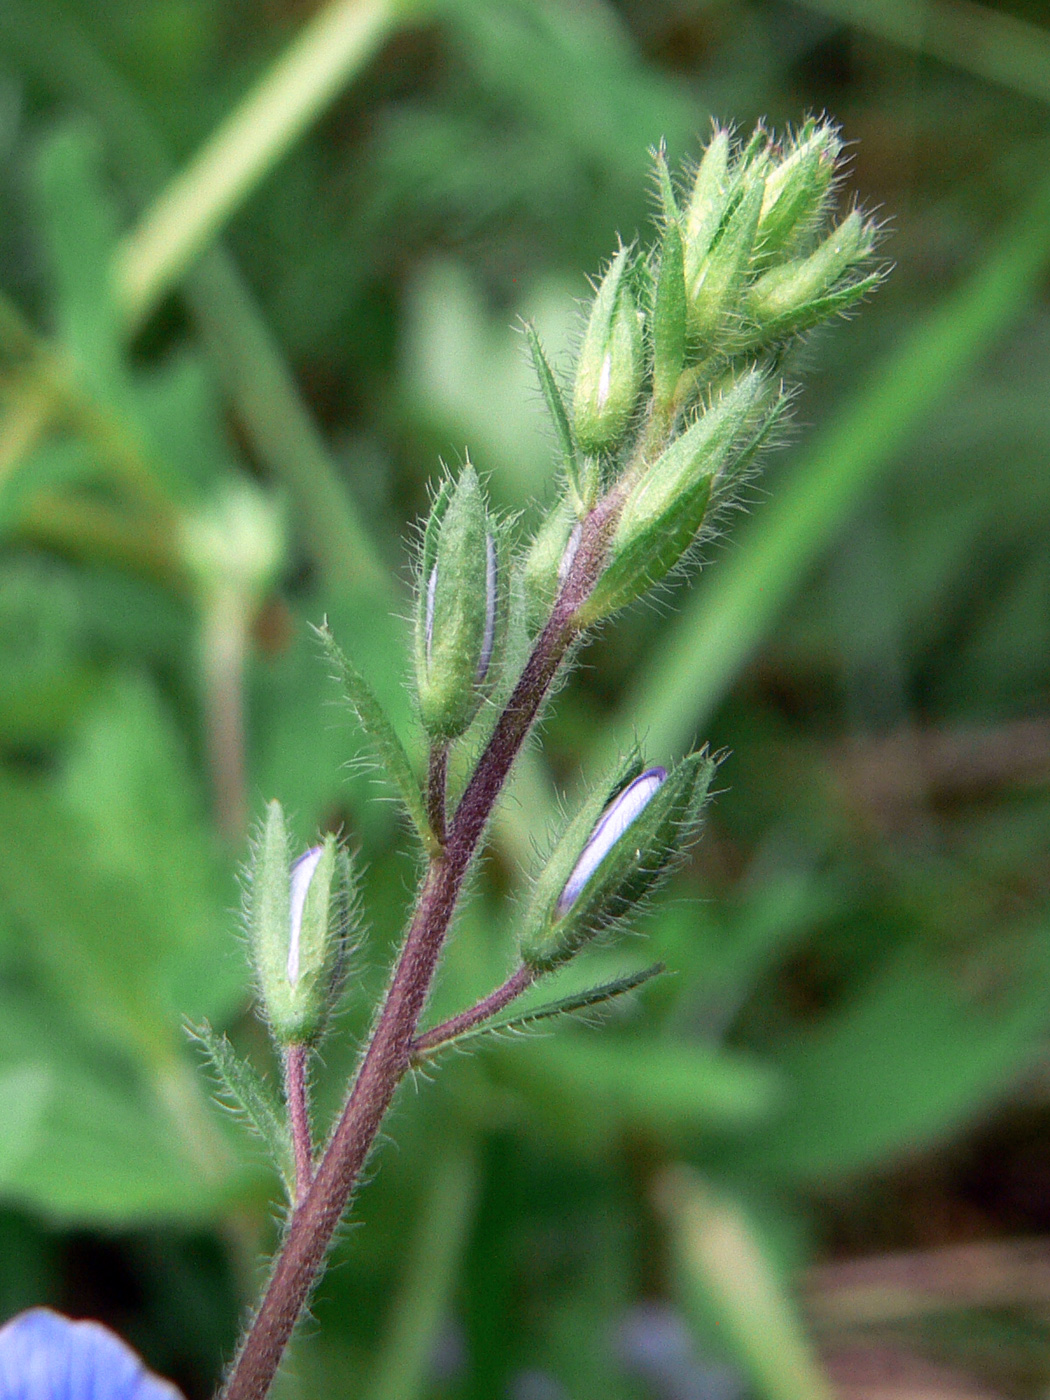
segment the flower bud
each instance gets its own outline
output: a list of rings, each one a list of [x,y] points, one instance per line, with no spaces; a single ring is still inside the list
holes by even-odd
[[[786,154],[767,175],[758,226],[757,244],[764,256],[791,254],[800,239],[813,228],[824,212],[834,180],[836,165],[842,150],[842,141],[835,127],[827,123],[807,122]]]
[[[584,451],[592,454],[612,450],[618,445],[637,405],[644,363],[639,316],[625,279],[630,251],[622,248],[614,259],[596,294],[578,363],[574,391],[574,423],[577,442]]]
[[[580,613],[580,621],[589,625],[639,597],[668,574],[691,546],[703,522],[715,480],[763,429],[775,408],[767,407],[767,381],[758,370],[745,373],[641,474],[628,492],[610,545],[607,566]]]
[[[474,468],[467,464],[454,486],[446,481],[438,495],[425,532],[418,593],[416,628],[416,674],[421,720],[435,742],[448,742],[462,734],[473,718],[497,671],[494,660],[505,618],[499,539],[487,511],[483,491]]]
[[[875,229],[855,210],[807,257],[795,260],[774,268],[760,276],[749,290],[747,312],[764,341],[805,329],[837,311],[845,310],[862,296],[878,279],[878,274],[850,282],[847,275],[870,255],[875,241]]]
[[[308,850],[290,866],[287,833],[282,808],[277,801],[269,803],[265,827],[254,853],[248,900],[248,922],[251,950],[265,1012],[275,1039],[282,1046],[313,1043],[320,1035],[341,985],[346,938],[353,900],[353,879],[348,857],[330,833],[321,845]]]
[[[548,972],[571,958],[594,937],[620,920],[666,875],[697,834],[703,805],[715,766],[705,753],[697,753],[684,760],[671,774],[658,766],[640,773],[636,754],[623,761],[605,784],[601,784],[566,830],[537,882],[523,924],[522,959],[535,972]]]
[[[216,592],[232,588],[238,595],[254,600],[262,597],[273,585],[284,558],[284,539],[279,511],[271,496],[244,480],[228,484],[202,511],[183,520],[180,543],[184,563],[202,594],[212,597]]]

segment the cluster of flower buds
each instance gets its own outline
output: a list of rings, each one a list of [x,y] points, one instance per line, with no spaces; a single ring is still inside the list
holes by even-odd
[[[641,772],[637,753],[622,761],[584,803],[555,846],[534,887],[522,924],[521,953],[524,964],[538,974],[549,972],[571,958],[599,934],[613,927],[668,874],[697,835],[715,763],[704,751],[689,756],[669,773],[659,766]]]
[[[786,343],[837,313],[848,311],[879,281],[880,273],[867,267],[877,231],[856,209],[832,227],[831,216],[843,144],[834,125],[813,119],[780,145],[761,127],[746,145],[736,146],[727,130],[717,128],[687,186],[675,186],[659,153],[657,175],[662,205],[660,237],[648,255],[621,247],[597,287],[574,376],[571,419],[563,405],[551,405],[560,436],[565,440],[570,488],[536,535],[524,570],[531,615],[541,617],[555,595],[573,545],[575,524],[595,505],[594,483],[605,481],[617,523],[609,544],[607,569],[579,617],[590,624],[646,593],[683,559],[700,532],[713,500],[722,497],[765,440],[786,402],[772,369]],[[550,404],[547,366],[537,365]]]
[[[446,479],[438,491],[424,533],[418,581],[415,638],[415,671],[420,718],[429,737],[436,744],[446,744],[464,733],[495,683],[507,613],[506,563],[500,530],[490,514],[483,488],[474,469],[468,462],[455,482]]]
[[[285,819],[279,801],[269,803],[264,828],[254,848],[247,889],[247,922],[250,948],[262,1004],[275,1041],[282,1047],[317,1044],[341,991],[345,977],[349,934],[356,901],[356,884],[349,856],[332,834],[292,862]]]

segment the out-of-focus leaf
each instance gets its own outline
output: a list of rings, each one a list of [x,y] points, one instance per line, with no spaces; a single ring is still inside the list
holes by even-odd
[[[1050,949],[1045,934],[1033,934],[1025,955],[995,975],[996,983],[982,999],[972,997],[947,974],[922,963],[911,949],[893,960],[838,1012],[785,1047],[777,1063],[790,1087],[782,1117],[752,1139],[747,1148],[748,1167],[791,1179],[820,1180],[859,1171],[902,1152],[918,1149],[959,1125],[1004,1089],[1038,1055],[1050,1018]]]
[[[116,237],[116,218],[100,175],[101,147],[85,127],[68,124],[51,135],[39,150],[37,176],[56,295],[56,309],[59,339],[77,367],[78,381],[105,400],[122,398],[128,384],[123,360],[120,325],[112,293],[110,260]]]
[[[498,1080],[517,1089],[549,1130],[582,1148],[601,1149],[634,1127],[688,1142],[704,1131],[737,1132],[759,1124],[773,1112],[781,1098],[781,1082],[776,1073],[748,1057],[703,1046],[597,1034],[562,1034],[547,1040],[486,1050]]]
[[[670,1171],[659,1184],[660,1203],[668,1216],[669,1236],[677,1268],[679,1289],[687,1310],[700,1320],[714,1323],[716,1337],[726,1345],[735,1362],[746,1369],[757,1392],[767,1400],[832,1400],[832,1389],[803,1330],[798,1312],[744,1214],[734,1202],[717,1194],[684,1167]]]
[[[219,1154],[207,1168],[192,1152],[192,1135],[175,1131],[168,1105],[146,1084],[92,1050],[54,1004],[4,991],[0,995],[0,1111],[4,1119],[4,1145],[0,1157],[0,1196],[63,1223],[116,1225],[156,1218],[205,1219],[213,1216],[231,1179],[221,1140],[214,1138]]]
[[[230,930],[231,889],[224,887],[181,746],[155,696],[143,680],[128,676],[113,683],[81,724],[60,782],[3,780],[0,804],[0,895],[31,934],[28,948],[80,1017],[149,1057],[169,1055],[183,1017],[225,1019],[244,995],[245,973],[240,949]]]

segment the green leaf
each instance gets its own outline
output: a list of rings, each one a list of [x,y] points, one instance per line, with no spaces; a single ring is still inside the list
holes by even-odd
[[[756,1393],[766,1400],[832,1400],[833,1390],[803,1325],[797,1307],[756,1232],[737,1202],[715,1192],[687,1168],[674,1168],[663,1177],[657,1190],[670,1227],[667,1233],[675,1259],[678,1288],[688,1314],[702,1327],[713,1322],[718,1339],[724,1339],[735,1361],[747,1371]]]
[[[0,1070],[0,1118],[4,1125],[3,1138],[0,1142],[0,1189],[17,1174],[19,1166],[32,1150],[52,1089],[52,1078],[45,1066],[29,1062]]]
[[[70,123],[48,137],[40,149],[35,172],[55,288],[60,340],[75,362],[81,383],[106,401],[123,396],[127,388],[127,373],[123,357],[122,334],[110,277],[110,262],[117,235],[116,219],[101,177],[100,147],[88,129]]]
[[[196,786],[180,744],[150,687],[139,677],[115,679],[86,714],[70,746],[66,766],[57,781],[0,779],[0,896],[28,931],[27,952],[82,1023],[152,1064],[169,1060],[177,1048],[183,1016],[227,1018],[245,996],[246,970],[227,915],[234,891],[225,885],[203,821]]]
[[[327,625],[323,623],[316,631],[328,658],[335,667],[346,697],[381,761],[387,775],[397,788],[407,811],[424,842],[429,846],[434,843],[420,787],[402,743],[367,681],[337,644]]]
[[[604,1152],[626,1132],[639,1129],[690,1144],[703,1134],[752,1128],[769,1117],[780,1101],[780,1079],[774,1071],[751,1059],[702,1044],[674,1043],[632,1036],[586,1036],[565,1034],[549,1040],[531,1040],[526,1046],[492,1046],[485,1059],[499,1080],[516,1088],[529,1102],[538,1118],[564,1141]]]
[[[66,1224],[115,1226],[162,1219],[201,1222],[217,1217],[237,1182],[225,1144],[210,1119],[195,1116],[205,1109],[184,1061],[149,1079],[81,1034],[60,1003],[21,987],[17,994],[0,992],[0,1112],[5,1126],[0,1152],[0,1198]]]
[[[545,354],[534,324],[530,321],[524,321],[524,329],[532,361],[558,440],[566,471],[578,505],[583,506],[584,495],[580,479],[574,438],[568,414],[560,388]]]
[[[249,1062],[238,1057],[226,1037],[216,1033],[206,1021],[189,1028],[191,1036],[202,1046],[225,1092],[234,1105],[240,1110],[263,1142],[284,1183],[289,1201],[295,1200],[295,1170],[293,1145],[286,1115],[269,1085]]]
[[[1050,1018],[1050,949],[1044,929],[1033,934],[1026,956],[1019,959],[1009,987],[1000,987],[987,1005],[976,1004],[950,974],[922,964],[911,950],[893,960],[848,1004],[783,1048],[779,1064],[792,1088],[784,1116],[748,1145],[747,1169],[774,1172],[778,1177],[823,1181],[832,1176],[861,1171],[900,1152],[917,1150],[965,1121],[991,1099],[1005,1091],[1013,1078],[1038,1057]]]

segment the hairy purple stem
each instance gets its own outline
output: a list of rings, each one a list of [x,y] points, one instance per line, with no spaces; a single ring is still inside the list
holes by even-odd
[[[225,1400],[264,1400],[395,1091],[412,1062],[413,1042],[460,890],[495,803],[561,663],[579,631],[574,618],[600,574],[614,517],[603,501],[584,522],[579,548],[548,620],[477,765],[449,827],[444,850],[431,860],[375,1029],[342,1114],[307,1191],[297,1205],[263,1300],[223,1393]]]
[[[481,1024],[505,1008],[531,985],[536,975],[532,969],[522,965],[501,986],[469,1008],[416,1037],[412,1044],[413,1060],[417,1058]]]
[[[448,744],[436,744],[431,748],[428,765],[426,802],[428,819],[433,833],[439,844],[443,845],[446,839],[446,801],[448,758]]]
[[[292,1137],[295,1163],[295,1198],[297,1204],[302,1201],[311,1183],[313,1172],[313,1147],[308,1105],[307,1062],[308,1052],[306,1046],[297,1044],[289,1047],[285,1053],[285,1091]]]

